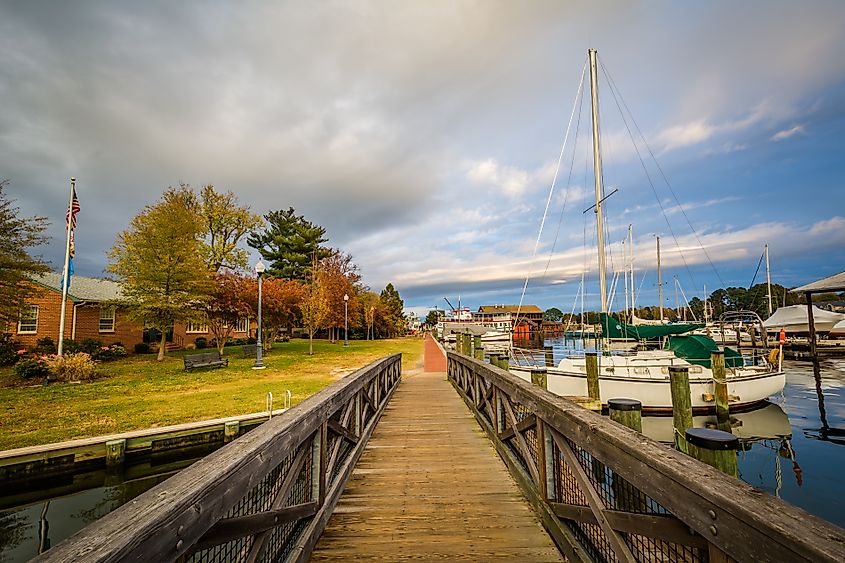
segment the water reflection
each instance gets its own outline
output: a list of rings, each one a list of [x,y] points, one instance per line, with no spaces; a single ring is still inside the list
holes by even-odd
[[[153,456],[140,463],[129,465],[117,471],[102,469],[58,475],[43,479],[12,483],[3,481],[0,487],[0,562],[27,561],[134,498],[216,449],[216,445],[183,450],[178,457],[171,454]]]

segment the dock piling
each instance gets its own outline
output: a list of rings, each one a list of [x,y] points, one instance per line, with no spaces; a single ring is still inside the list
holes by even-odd
[[[537,385],[543,388],[543,389],[547,389],[547,372],[546,368],[539,367],[531,368],[531,380],[532,384]]]
[[[669,371],[670,385],[672,401],[673,421],[675,432],[675,443],[678,450],[683,452],[689,454],[688,446],[686,442],[685,433],[687,429],[693,427],[691,399],[688,368],[681,366],[670,366]]]
[[[598,357],[596,352],[586,352],[587,393],[591,399],[600,400],[599,374],[598,371]]]
[[[125,439],[117,439],[106,442],[106,467],[112,467],[122,465],[125,459],[126,441]]]
[[[729,398],[724,358],[724,352],[721,350],[711,352],[711,363],[717,419],[719,429],[730,432],[729,402]]]
[[[633,399],[620,398],[610,399],[607,402],[610,419],[638,432],[642,433],[642,428],[641,411],[642,407],[641,402]]]
[[[684,434],[689,447],[689,452],[691,456],[729,475],[736,477],[738,473],[736,451],[739,446],[739,439],[731,433],[715,429],[699,428],[688,428]]]

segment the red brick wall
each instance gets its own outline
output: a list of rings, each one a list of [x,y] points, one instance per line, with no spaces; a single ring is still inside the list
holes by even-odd
[[[28,300],[28,303],[39,306],[37,329],[36,334],[18,334],[18,323],[13,323],[11,327],[14,338],[28,346],[34,345],[39,338],[51,337],[55,343],[58,339],[61,311],[61,295],[56,292],[41,288],[40,292]],[[73,303],[69,299],[66,308],[64,333],[66,338],[70,338],[72,321]]]
[[[130,352],[134,350],[134,345],[143,341],[143,327],[142,323],[130,320],[125,309],[117,308],[115,315],[114,332],[99,332],[100,304],[86,304],[77,308],[75,340],[80,341],[89,338],[101,340],[105,345],[120,343]]]

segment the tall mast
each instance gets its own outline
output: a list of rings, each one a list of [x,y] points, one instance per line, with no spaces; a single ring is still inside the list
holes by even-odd
[[[659,314],[661,323],[664,319],[663,308],[663,298],[662,275],[661,270],[660,247],[660,237],[658,236],[656,237],[657,245],[657,271],[658,277],[659,299]]]
[[[595,207],[597,236],[599,276],[602,313],[608,313],[607,296],[603,214],[602,205],[603,194],[602,179],[602,170],[600,148],[598,93],[597,62],[595,49],[589,49],[588,53],[589,57],[591,85],[593,145],[595,188],[595,196],[596,202]]]
[[[626,240],[623,240],[622,243],[623,267],[623,271],[625,292],[625,316],[629,315],[630,311],[629,306],[629,292],[628,283],[629,281],[626,268],[627,256],[626,247],[625,249]]]
[[[769,250],[767,242],[764,247],[765,249],[766,271],[767,277],[767,285],[768,307],[768,316],[771,317],[773,310],[772,302],[771,283],[770,271],[769,258]]]
[[[705,325],[709,322],[708,301],[708,296],[706,288],[706,284],[704,284],[704,315]]]
[[[634,262],[633,239],[632,225],[630,223],[628,228],[629,234],[629,246],[630,262],[629,261],[630,270],[631,303],[631,321],[633,324],[633,319],[635,311],[635,294],[636,296],[634,280]]]

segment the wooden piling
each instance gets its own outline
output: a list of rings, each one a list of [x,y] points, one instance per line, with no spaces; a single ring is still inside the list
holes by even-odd
[[[478,351],[482,346],[481,339],[480,335],[477,335],[473,336],[473,354],[472,352],[473,357],[478,358]]]
[[[640,401],[623,398],[617,398],[615,399],[609,399],[607,402],[610,419],[636,431],[641,433],[642,429],[641,410],[642,406]]]
[[[554,363],[553,348],[552,346],[544,346],[544,357],[545,363],[544,361],[546,367],[554,367]]]
[[[482,346],[478,345],[477,347],[476,345],[474,352],[475,356],[474,356],[477,360],[482,361],[484,360],[484,349]]]
[[[716,418],[720,420],[725,420],[729,418],[728,395],[728,381],[725,372],[725,352],[721,350],[716,350],[710,356],[710,363],[713,374],[713,396],[716,402]]]
[[[507,371],[509,368],[509,356],[505,354],[503,354],[499,356],[499,367],[504,370]]]
[[[599,374],[598,369],[598,358],[596,352],[586,352],[586,359],[587,385],[587,394],[591,399],[600,400]]]
[[[240,430],[240,425],[239,421],[231,421],[224,424],[224,443],[228,443],[238,437]]]
[[[106,442],[106,467],[112,467],[122,465],[125,459],[126,441],[125,439],[118,439]]]
[[[737,437],[730,433],[715,429],[701,428],[688,428],[685,433],[685,437],[688,444],[690,455],[703,462],[729,475],[736,477],[738,472],[736,451],[740,445]]]
[[[531,369],[531,380],[532,384],[537,385],[543,388],[543,389],[547,389],[547,372],[546,368],[536,367]]]
[[[688,368],[681,366],[669,366],[669,373],[673,413],[673,421],[675,432],[675,443],[678,450],[688,454],[689,452],[686,441],[685,435],[686,429],[693,427],[692,411]]]

